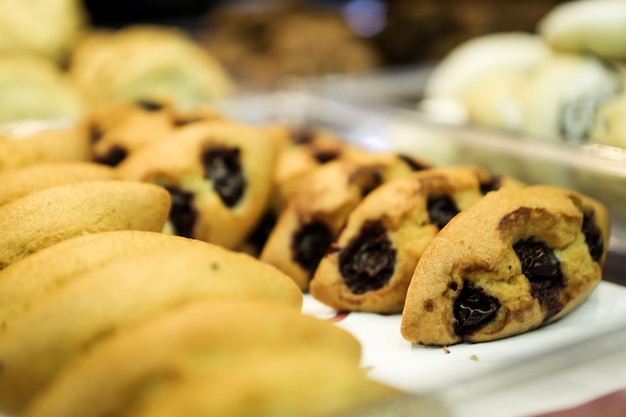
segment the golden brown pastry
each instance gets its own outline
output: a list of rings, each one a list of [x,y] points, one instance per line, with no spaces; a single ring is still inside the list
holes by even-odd
[[[119,332],[165,311],[192,301],[237,299],[242,300],[265,300],[300,310],[303,299],[301,292],[291,279],[276,269],[244,254],[229,251],[218,246],[205,243],[200,247],[162,248],[139,255],[119,259],[95,270],[86,272],[56,291],[10,326],[0,339],[0,361],[3,365],[0,375],[0,411],[11,414],[18,413],[39,393],[50,385],[58,374],[93,347]]]
[[[216,301],[191,303],[165,312],[137,326],[132,327],[99,344],[96,348],[79,358],[75,366],[60,375],[54,384],[34,401],[24,415],[54,417],[83,415],[104,416],[124,413],[139,407],[151,398],[150,392],[158,386],[159,396],[176,386],[181,379],[191,378],[214,370],[231,372],[235,367],[234,363],[251,356],[269,354],[268,363],[276,361],[286,353],[305,351],[332,350],[333,362],[344,363],[357,370],[362,348],[353,336],[330,322],[304,315],[296,309],[265,301]],[[235,389],[229,394],[245,402],[245,396],[240,389]],[[262,392],[268,399],[281,394],[265,387]],[[301,383],[299,374],[288,372],[292,381]],[[225,380],[224,375],[212,379],[215,384]],[[301,362],[310,359],[305,355],[301,355]],[[115,376],[111,375],[111,368],[116,369]],[[310,404],[300,403],[307,408]]]
[[[276,152],[275,143],[258,128],[238,123],[226,121],[199,122],[180,129],[177,133],[163,140],[141,149],[129,156],[118,168],[122,178],[159,184],[167,188],[172,197],[173,204],[166,232],[195,238],[230,248],[238,247],[256,225],[264,212],[269,200]]]
[[[166,190],[155,185],[113,180],[86,181],[52,187],[35,192],[0,207],[0,270],[17,261],[44,248],[66,239],[90,233],[112,230],[136,230],[159,231],[163,229],[170,207],[170,198]]]
[[[521,189],[504,189],[491,193],[455,217],[433,240],[418,263],[409,287],[403,312],[401,331],[404,338],[413,343],[429,345],[448,345],[461,342],[479,342],[495,340],[522,333],[555,321],[572,311],[585,300],[601,280],[601,272],[608,248],[610,225],[609,213],[601,203],[570,190],[548,186],[533,186]]]

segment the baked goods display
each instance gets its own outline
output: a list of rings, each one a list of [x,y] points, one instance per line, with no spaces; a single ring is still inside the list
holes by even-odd
[[[436,166],[417,155],[357,148],[335,131],[274,121],[255,125],[238,121],[205,107],[182,109],[167,101],[144,101],[103,106],[70,124],[56,152],[33,139],[6,139],[7,146],[23,146],[23,153],[7,159],[3,175],[17,180],[0,210],[0,409],[10,415],[77,415],[89,411],[104,416],[122,412],[148,416],[179,412],[227,415],[274,415],[279,409],[306,415],[327,417],[397,397],[402,392],[367,376],[358,339],[332,323],[302,313],[305,296],[340,312],[401,315],[404,325],[396,330],[411,344],[444,345],[490,341],[523,333],[562,318],[586,300],[600,280],[610,237],[609,215],[602,204],[569,189],[528,185],[478,166]],[[437,278],[440,269],[452,264],[462,278]],[[248,244],[260,228],[266,232],[256,251],[248,251]],[[495,307],[477,320],[475,305],[487,300]],[[80,144],[80,153],[67,155],[68,137]],[[443,323],[432,324],[432,311],[445,311]],[[510,300],[524,300],[529,308],[516,310]],[[523,325],[517,324],[506,311],[523,316]],[[412,334],[417,329],[438,335],[433,337]],[[276,216],[276,222],[264,222],[268,212]],[[220,396],[205,396],[207,388]],[[119,372],[111,376],[112,363]]]
[[[609,0],[565,2],[549,11],[538,23],[534,33],[501,32],[475,37],[457,46],[435,67],[425,89],[426,100],[419,106],[435,116],[444,103],[455,110],[446,116],[460,122],[523,134],[544,141],[599,144],[623,147],[624,140],[620,128],[613,128],[615,114],[625,82],[622,60],[624,53],[621,38],[626,17],[626,10],[622,2]]]
[[[310,292],[315,298],[340,311],[365,311],[386,314],[402,313],[407,289],[416,266],[424,252],[438,232],[458,213],[482,198],[485,193],[504,187],[521,187],[521,184],[512,179],[495,176],[483,168],[456,166],[448,168],[434,168],[414,173],[385,183],[367,195],[350,213],[340,233],[322,259],[310,284]]]
[[[483,342],[518,334],[553,322],[574,309],[587,298],[600,281],[603,262],[606,256],[610,230],[609,215],[601,204],[572,191],[548,186],[533,186],[521,189],[503,189],[487,194],[484,198],[455,217],[433,240],[418,263],[409,287],[405,306],[402,315],[402,334],[409,342],[430,345],[449,345],[461,342]]]

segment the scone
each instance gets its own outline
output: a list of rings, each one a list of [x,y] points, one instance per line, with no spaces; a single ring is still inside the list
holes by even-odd
[[[193,123],[205,120],[216,120],[222,117],[216,112],[200,107],[185,111],[174,109],[170,102],[163,101],[143,101],[103,105],[91,110],[79,123],[79,127],[91,140],[91,157],[93,161],[110,166],[116,166],[124,160],[129,154],[151,143],[165,138],[174,133],[178,129]]]
[[[192,303],[166,311],[145,322],[118,333],[78,359],[75,366],[60,375],[53,385],[39,396],[23,415],[32,417],[39,416],[53,417],[85,415],[105,417],[136,409],[149,395],[156,385],[161,393],[177,385],[180,380],[218,368],[232,370],[234,363],[252,354],[271,353],[271,363],[291,351],[332,349],[334,359],[357,368],[361,357],[361,346],[352,335],[330,322],[304,315],[296,309],[264,301],[218,300]],[[230,394],[245,399],[240,390],[236,389]],[[297,382],[300,376],[289,372],[293,381]],[[111,377],[111,367],[116,369],[115,377]],[[223,376],[214,378],[215,382],[224,380]],[[283,329],[290,329],[287,338]],[[271,390],[265,396],[272,396]],[[308,358],[303,354],[302,361]]]
[[[53,63],[45,59],[34,56],[13,56],[0,54],[0,124],[26,120],[35,120],[79,117],[85,110],[85,105],[81,96],[65,74]],[[0,5],[0,53],[2,49],[2,44],[6,39],[2,34],[4,27],[1,22],[6,18],[1,9],[8,2],[4,1]]]
[[[309,290],[313,297],[339,311],[362,311],[386,314],[402,313],[407,289],[418,261],[436,234],[458,213],[478,201],[485,193],[502,187],[523,186],[513,179],[494,175],[482,168],[467,166],[455,166],[446,168],[434,168],[415,173],[387,182],[368,194],[350,214],[344,227],[321,261],[311,281]]]
[[[163,229],[171,204],[170,197],[165,189],[156,185],[114,180],[86,181],[52,187],[32,193],[0,207],[0,270],[17,261],[42,249],[66,239],[90,233],[112,230],[136,230],[159,231]]]
[[[117,178],[115,171],[108,167],[88,162],[60,162],[58,163],[43,163],[5,172],[0,172],[0,183],[4,185],[0,192],[0,206],[26,195],[49,187],[82,181],[93,180],[109,180]]]
[[[273,141],[258,128],[233,122],[217,121],[196,123],[180,129],[176,134],[143,148],[132,154],[118,166],[119,175],[125,179],[159,184],[168,189],[172,197],[173,205],[165,232],[195,238],[230,248],[236,248],[242,243],[260,219],[269,201],[276,150]]]
[[[590,54],[608,59],[622,60],[626,58],[626,44],[622,41],[625,33],[626,23],[626,4],[619,0],[580,0],[573,2],[565,2],[555,7],[540,20],[537,28],[539,33],[551,47],[557,50],[581,54]]]
[[[532,186],[521,189],[504,189],[491,193],[455,217],[433,240],[418,263],[409,287],[402,316],[401,332],[404,338],[412,343],[428,345],[447,345],[463,342],[482,342],[496,340],[528,331],[559,319],[577,307],[590,295],[601,279],[602,266],[605,260],[609,241],[610,221],[608,211],[601,203],[570,190],[548,186]]]
[[[82,134],[79,129],[54,129],[40,130],[36,132],[27,132],[21,134],[12,129],[6,133],[0,132],[0,173],[36,164],[55,162],[88,162],[90,158],[90,145],[88,137]]]
[[[70,69],[70,73],[77,86],[86,95],[89,105],[142,100],[168,100],[177,105],[191,105],[231,95],[234,89],[232,81],[218,60],[194,43],[192,39],[184,33],[172,27],[140,25],[114,30],[93,32],[81,40],[73,52]]]
[[[0,336],[4,333],[9,326],[29,310],[85,272],[99,268],[114,260],[149,252],[158,248],[176,248],[194,245],[203,246],[201,241],[168,235],[159,232],[136,230],[116,230],[87,234],[64,240],[47,247],[11,264],[0,272]]]
[[[261,260],[275,266],[294,279],[303,291],[307,291],[311,279],[322,257],[343,226],[349,214],[368,193],[386,181],[405,175],[416,169],[423,169],[410,158],[391,153],[365,155],[359,160],[336,160],[323,165],[309,175],[292,196],[273,229],[260,255]]]
[[[292,280],[276,269],[244,254],[229,251],[218,246],[205,243],[200,247],[162,248],[143,254],[116,260],[76,278],[15,321],[0,338],[0,361],[3,365],[0,374],[0,411],[16,415],[40,392],[50,385],[58,374],[88,351],[115,334],[165,311],[192,301],[207,300],[213,301],[230,299],[245,300],[262,300],[287,306],[297,311],[301,309],[303,296]]]

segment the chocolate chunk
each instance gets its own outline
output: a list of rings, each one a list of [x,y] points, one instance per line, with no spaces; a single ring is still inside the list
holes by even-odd
[[[361,294],[379,289],[385,286],[393,274],[396,262],[396,251],[392,244],[382,223],[377,221],[372,221],[364,224],[359,233],[339,254],[339,268],[345,284],[354,294]]]
[[[329,228],[323,222],[313,221],[313,222],[305,224],[297,231],[293,234],[291,243],[292,259],[306,270],[313,273],[335,237]]]
[[[403,154],[399,154],[398,157],[408,165],[412,171],[419,171],[424,170],[430,168],[430,166],[423,163],[419,161],[408,155]]]
[[[213,188],[226,206],[231,207],[235,206],[241,199],[245,191],[246,183],[241,166],[240,155],[240,150],[237,148],[216,147],[208,150],[202,156],[202,162],[205,168],[205,173],[204,177],[213,183]]]
[[[582,229],[588,249],[592,259],[597,263],[601,258],[604,251],[604,242],[602,234],[599,228],[595,222],[595,216],[593,212],[584,213]]]
[[[457,335],[461,337],[467,336],[486,325],[494,319],[500,307],[500,304],[497,298],[488,295],[480,288],[475,287],[471,282],[465,281],[459,296],[455,299],[453,308],[455,319],[454,330]]]
[[[427,207],[430,220],[434,224],[441,230],[459,211],[454,201],[449,196],[442,196],[444,197],[433,198],[429,198],[427,202]]]
[[[562,272],[560,263],[553,250],[544,243],[532,238],[517,241],[513,244],[513,248],[522,266],[522,272],[530,282],[531,295],[538,300],[546,312],[545,321],[552,317],[562,309],[562,305],[559,299],[559,293],[564,289],[564,278]]]
[[[251,245],[253,250],[257,253],[260,253],[271,233],[277,221],[277,214],[271,210],[267,210],[264,214],[255,228],[249,236],[246,242]]]
[[[185,237],[192,238],[194,226],[197,218],[197,212],[193,205],[194,196],[193,193],[185,191],[175,187],[164,187],[169,191],[172,201],[172,205],[170,210],[169,219],[174,229],[174,234]]]
[[[492,191],[496,191],[500,189],[502,185],[502,177],[500,176],[492,176],[489,181],[480,183],[480,190],[482,195],[484,195]]]
[[[153,112],[162,110],[164,106],[161,103],[149,100],[139,100],[135,102],[137,106],[147,111]]]
[[[298,126],[290,129],[290,137],[292,144],[297,145],[303,145],[312,143],[315,136],[315,132],[313,128],[306,126]]]
[[[95,162],[113,167],[115,167],[121,163],[125,159],[127,155],[127,151],[120,147],[115,146],[108,151],[106,155],[100,157],[96,156],[94,159]]]
[[[340,156],[340,152],[335,150],[327,150],[325,151],[318,151],[314,153],[314,158],[321,164],[323,164],[331,161],[336,159]]]

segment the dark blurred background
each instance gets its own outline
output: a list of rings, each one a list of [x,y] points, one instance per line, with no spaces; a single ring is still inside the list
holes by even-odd
[[[180,26],[196,36],[203,37],[212,29],[222,34],[227,26],[234,39],[236,27],[250,39],[235,39],[239,42],[254,42],[254,36],[261,38],[275,25],[283,24],[289,13],[313,13],[321,10],[329,15],[334,14],[344,22],[346,26],[373,49],[378,57],[380,65],[395,66],[439,58],[462,41],[481,34],[502,31],[533,31],[538,20],[549,10],[563,0],[348,0],[303,1],[289,0],[220,1],[215,0],[84,0],[94,26],[119,27],[133,23],[156,23]],[[296,29],[284,36],[299,36]]]

